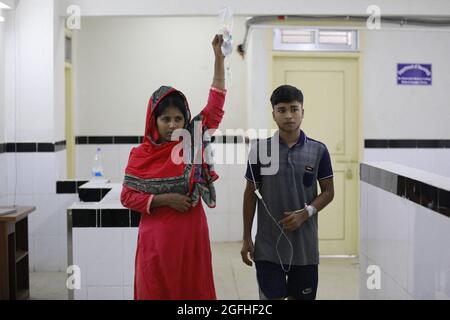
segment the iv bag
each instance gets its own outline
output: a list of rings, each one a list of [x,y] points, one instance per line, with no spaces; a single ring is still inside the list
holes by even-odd
[[[221,30],[220,31],[223,36],[224,41],[222,45],[222,52],[225,57],[229,56],[232,53],[233,49],[232,39],[233,23],[234,25],[233,17],[233,13],[231,9],[227,6],[220,10],[219,15],[220,22],[221,26]]]

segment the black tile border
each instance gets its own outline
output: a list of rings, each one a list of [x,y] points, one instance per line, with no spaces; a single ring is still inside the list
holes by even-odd
[[[65,150],[66,148],[66,142],[64,139],[63,141],[59,141],[54,144],[54,146],[55,152]]]
[[[78,192],[79,197],[82,202],[100,202],[106,195],[106,194],[112,190],[111,188],[82,188],[78,190],[77,194]]]
[[[389,148],[417,148],[417,140],[389,140]]]
[[[55,145],[50,143],[39,143],[41,144],[37,144],[37,152],[55,152]]]
[[[388,148],[389,144],[389,141],[387,140],[365,140],[365,148]]]
[[[92,209],[72,209],[72,228],[76,227],[79,228],[95,228],[100,225],[99,224],[99,218],[98,211],[100,210]]]
[[[432,140],[428,139],[424,140],[392,139],[366,139],[363,146],[367,149],[377,148],[382,149],[396,149],[400,148],[413,149],[450,149],[450,140]],[[53,144],[51,143],[6,143],[0,144],[0,153],[27,152],[57,152],[66,149],[66,141],[60,141]],[[76,145],[99,144],[141,144],[143,141],[143,136],[77,136],[75,140]],[[249,143],[248,137],[238,136],[213,136],[211,140],[214,143],[230,144]]]
[[[38,143],[17,143],[16,146],[16,152],[20,153],[27,152],[37,152],[38,148]]]
[[[87,142],[88,140],[88,144],[114,144],[114,137],[110,136],[90,136],[92,137],[88,137]]]
[[[141,144],[143,141],[143,136],[77,136],[75,139],[75,143],[78,145],[88,145],[95,144],[93,145],[102,144]],[[249,143],[248,137],[240,136],[214,136],[210,139],[212,143],[234,144],[245,143]]]
[[[117,137],[113,137],[113,143],[116,144],[139,144],[141,140],[140,141],[141,137],[137,136],[115,136]]]
[[[401,148],[412,149],[422,149],[433,148],[435,149],[450,148],[450,140],[428,139],[421,140],[411,139],[366,139],[364,142],[364,147],[368,149],[374,148],[391,149]]]
[[[56,194],[77,194],[79,190],[79,187],[88,182],[90,181],[86,180],[62,180],[60,181],[56,181]]]
[[[122,227],[130,227],[131,223],[131,214],[129,209],[101,209],[99,215],[100,219],[100,223],[99,227],[103,228]]]
[[[75,144],[89,144],[87,143],[88,141],[88,137],[83,137],[79,136],[81,137],[76,137],[75,140]]]
[[[66,149],[66,141],[60,141],[55,143],[37,142],[28,142],[12,143],[8,143],[0,144],[0,153],[44,153],[61,151]]]
[[[450,191],[431,186],[423,182],[400,175],[375,167],[362,163],[360,166],[360,180],[386,191],[408,200],[450,218]]]
[[[59,194],[76,194],[77,192],[77,185],[76,181],[57,181],[56,184],[56,193]]]
[[[123,208],[125,209],[72,209],[72,228],[130,228],[130,227],[134,228],[138,227],[141,217],[141,213]]]

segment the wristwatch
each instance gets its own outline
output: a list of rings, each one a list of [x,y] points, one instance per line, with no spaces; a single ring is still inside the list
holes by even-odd
[[[309,205],[307,207],[306,205],[306,210],[308,213],[309,218],[311,217],[319,211],[314,207],[315,206]]]

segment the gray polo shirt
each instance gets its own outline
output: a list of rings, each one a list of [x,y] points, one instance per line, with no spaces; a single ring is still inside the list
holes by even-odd
[[[308,138],[302,130],[298,142],[290,148],[280,140],[278,132],[272,137],[259,141],[260,146],[265,144],[271,153],[270,143],[278,140],[279,150],[279,158],[270,159],[270,164],[261,163],[256,156],[257,150],[254,144],[250,151],[250,159],[257,159],[257,163],[252,163],[253,176],[248,162],[245,178],[253,183],[253,178],[257,182],[261,195],[274,219],[278,221],[285,217],[284,212],[302,209],[305,202],[309,204],[318,196],[317,181],[333,177],[330,155],[324,143]],[[254,255],[255,261],[268,261],[279,264],[280,260],[277,253],[277,248],[283,264],[289,264],[292,251],[285,237],[281,236],[277,247],[277,241],[281,232],[263,205],[262,201],[258,200],[257,211],[257,230]],[[303,223],[301,227],[291,232],[284,231],[293,246],[292,265],[310,265],[319,264],[318,235],[318,215],[316,214]],[[278,171],[267,175],[260,168],[273,164],[278,165]]]

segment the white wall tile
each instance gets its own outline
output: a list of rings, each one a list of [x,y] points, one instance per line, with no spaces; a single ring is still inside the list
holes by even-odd
[[[36,207],[36,211],[33,213],[32,228],[36,237],[46,237],[50,236],[55,237],[60,235],[59,228],[58,203],[56,194],[51,195],[35,195],[33,198],[34,204]]]
[[[64,180],[67,179],[67,150],[65,149],[60,151],[55,152],[55,159],[56,165],[57,171],[56,169],[57,174],[56,179],[60,181],[60,180]]]
[[[450,166],[447,164],[450,163],[450,149],[427,149],[364,149],[364,161],[371,161],[375,162],[382,161],[389,161],[431,172],[445,176],[450,176]]]
[[[75,175],[77,179],[89,179],[91,176],[91,171],[94,159],[95,151],[97,146],[87,145],[76,145],[76,173]]]
[[[246,145],[244,144],[235,144],[229,143],[231,144],[224,144],[225,155],[223,159],[223,163],[228,165],[232,168],[234,168],[239,165],[243,165],[245,164],[247,160],[247,156]]]
[[[226,241],[231,241],[233,242],[238,241],[242,241],[243,237],[243,219],[242,214],[240,215],[230,215],[229,220],[230,228],[229,226],[229,231],[228,240]]]
[[[435,149],[434,151],[435,167],[436,172],[435,173],[443,175],[447,177],[450,177],[450,149]]]
[[[8,180],[7,171],[8,173],[6,154],[0,154],[0,197],[3,197],[7,195],[7,190],[8,192],[7,185]]]
[[[244,174],[245,176],[247,166],[244,164],[232,164],[234,165],[229,165],[230,169],[229,170],[229,176],[230,180],[233,180],[239,183],[240,182],[241,184],[245,182],[246,181],[244,177]]]
[[[68,254],[67,241],[67,237],[59,236],[59,253],[58,251],[59,257],[59,270],[60,272],[64,272],[67,270],[68,264]]]
[[[15,199],[16,205],[21,206],[35,206],[35,204],[34,197],[31,195],[25,195],[17,194],[15,197]],[[11,204],[14,202],[14,195],[9,195],[8,198]],[[30,215],[34,214],[34,212],[30,214]]]
[[[74,300],[86,300],[88,299],[87,296],[88,291],[86,287],[82,287],[82,288],[78,290],[74,290]]]
[[[372,277],[375,275],[372,269],[368,271],[368,266],[379,266],[375,262],[363,254],[361,254],[359,258],[360,266],[360,288],[359,286],[360,299],[365,300],[372,300],[383,299],[384,280],[381,267],[379,270],[380,278],[380,289],[374,288],[369,289],[368,282],[372,284]]]
[[[139,145],[130,145],[126,144],[128,145],[118,145],[118,150],[119,154],[118,161],[118,171],[116,175],[116,176],[121,178],[115,182],[122,182],[125,174],[125,171],[128,161],[131,150],[133,147],[137,147]]]
[[[436,171],[438,159],[435,159],[435,153],[436,155],[435,149],[430,149],[426,148],[428,149],[422,149],[412,150],[414,151],[411,155],[412,160],[409,161],[414,161],[414,165],[411,165],[414,167],[423,170],[435,173]]]
[[[134,287],[132,286],[126,286],[124,287],[123,288],[123,299],[126,300],[134,300]]]
[[[211,242],[216,242],[229,241],[229,214],[217,214],[212,211],[207,213],[207,218],[210,238]]]
[[[388,149],[387,149],[367,148],[369,149],[364,149],[364,161],[369,162],[389,161],[393,161]]]
[[[359,292],[359,299],[362,300],[371,300],[370,293],[370,292],[367,287],[367,274],[366,272],[368,264],[368,260],[367,256],[363,253],[361,252],[358,257],[359,261]]]
[[[123,172],[124,168],[119,168],[120,150],[120,145],[77,145],[76,150],[76,177],[79,179],[84,179],[90,177],[96,151],[99,146],[101,148],[102,158],[102,164],[104,172],[106,178],[113,182],[121,182],[123,179]]]
[[[241,217],[243,208],[243,196],[246,184],[246,180],[242,177],[243,175],[242,173],[240,178],[234,177],[227,185],[228,189],[229,213],[232,217],[237,215]]]
[[[123,285],[132,287],[134,284],[135,262],[136,250],[137,246],[138,228],[125,228],[123,231],[123,240],[124,238],[123,247],[123,257],[121,260],[123,264]]]
[[[403,149],[399,148],[401,149],[389,149],[389,153],[392,153],[391,158],[393,162],[399,163],[408,166],[418,168],[422,168],[419,161],[423,156],[428,157],[426,156],[430,154],[428,149]]]
[[[360,240],[360,254],[368,255],[367,243],[368,221],[368,190],[369,186],[366,182],[360,181],[360,215],[359,220],[360,224],[359,228]]]
[[[217,166],[220,167],[220,166],[225,164],[225,144],[215,143],[210,144],[213,155],[214,163],[215,163],[216,169],[217,171]]]
[[[117,262],[121,260],[123,256],[123,233],[122,228],[89,228],[86,236],[89,241],[76,249],[79,250],[86,256],[86,267],[88,268],[87,281],[88,286],[117,286],[122,285],[123,275],[123,268],[122,264]],[[91,245],[95,242],[95,246]]]
[[[20,153],[17,157],[17,194],[22,194],[24,195],[33,194],[34,190],[33,185],[34,187],[34,171],[33,173],[34,166],[34,162],[36,159],[36,153]]]
[[[367,185],[367,191],[362,181],[361,186],[362,190],[361,194],[362,208],[367,202],[367,216],[361,214],[361,226],[367,225],[360,229],[362,242],[365,236],[367,240],[367,249],[365,253],[362,247],[360,262],[362,271],[365,254],[370,263],[380,266],[383,272],[382,287],[381,292],[369,292],[363,288],[364,284],[361,270],[361,283],[360,287],[362,296],[371,299],[450,299],[450,291],[449,283],[450,275],[450,252],[447,247],[449,240],[450,218],[413,203],[407,199],[401,198],[371,185]]]
[[[36,153],[33,158],[33,164],[32,168],[33,172],[33,194],[56,194],[56,178],[58,173],[55,156],[55,153]]]
[[[450,219],[426,208],[417,206],[414,215],[414,221],[411,225],[411,241],[413,242],[410,260],[409,262],[410,266],[408,274],[409,279],[408,284],[408,291],[417,299],[438,299],[446,296],[450,299],[450,289],[448,284],[450,277],[450,253],[447,245],[450,240],[450,236],[448,230],[450,230]]]
[[[388,245],[385,249],[385,261],[383,270],[387,273],[403,288],[407,288],[407,276],[408,252],[409,230],[409,221],[412,217],[411,212],[408,211],[408,206],[405,205],[405,201],[396,195],[382,191],[384,198],[383,202],[386,209],[382,215],[384,217],[386,226],[384,232]],[[386,222],[390,220],[387,224]]]
[[[78,195],[76,194],[58,194],[56,195],[57,203],[57,210],[56,214],[58,217],[58,229],[59,233],[58,235],[63,237],[67,237],[67,208],[71,206],[74,202],[78,202],[79,200]]]
[[[221,178],[219,178],[214,184],[215,189],[216,193],[216,208],[211,209],[204,205],[205,211],[211,212],[211,214],[228,214],[230,205],[230,199],[229,188],[229,183],[228,181]]]
[[[105,177],[113,182],[119,182],[123,181],[123,176],[122,172],[125,168],[119,168],[119,151],[120,145],[101,145],[103,160],[103,164]]]
[[[384,273],[382,275],[385,279],[385,290],[386,294],[383,298],[383,299],[396,300],[413,300],[413,297],[410,295],[408,293],[396,280],[392,278],[388,275]]]
[[[411,213],[407,211],[402,198],[370,185],[368,189],[369,206],[368,219],[368,257],[374,260],[376,264],[380,265],[382,269],[395,279],[399,284],[405,288],[407,287],[407,271],[409,231],[408,221],[411,217]]]
[[[89,252],[84,248],[90,248],[92,241],[92,237],[95,231],[89,228],[74,228],[72,231],[72,263],[80,268],[81,274],[81,284],[82,288],[87,288],[88,282],[89,267],[91,263]]]
[[[7,194],[10,195],[17,193],[17,189],[18,187],[16,183],[18,180],[16,177],[17,173],[16,172],[16,164],[18,161],[18,154],[16,153],[7,153],[6,155],[7,169]]]
[[[67,209],[70,205],[77,201],[78,201],[78,196],[74,194],[59,194],[55,196],[58,205],[55,214],[55,219],[57,219],[58,226],[57,227],[58,231],[58,235],[60,239],[59,256],[60,254],[60,268],[63,272],[67,267]]]

